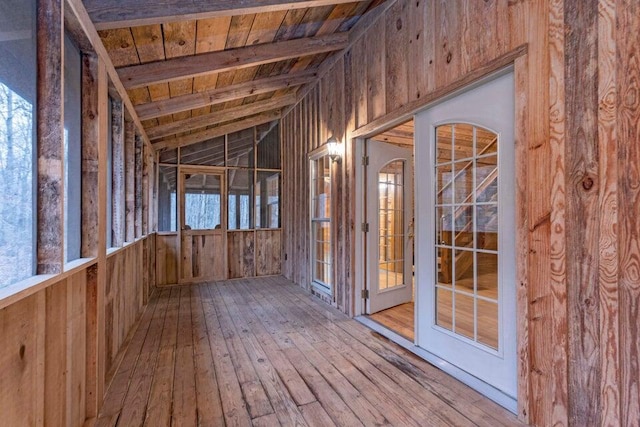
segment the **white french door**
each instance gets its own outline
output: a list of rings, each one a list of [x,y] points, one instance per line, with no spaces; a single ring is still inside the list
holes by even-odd
[[[416,167],[417,288],[417,345],[515,399],[517,383],[516,366],[515,258],[514,87],[513,73],[508,73],[437,105],[416,115]]]
[[[409,228],[413,217],[413,167],[412,150],[398,146],[373,140],[367,140],[369,163],[367,167],[367,221],[369,225],[367,236],[367,259],[369,299],[367,301],[367,313],[371,314],[401,304],[412,301],[413,293],[413,243],[409,232]]]

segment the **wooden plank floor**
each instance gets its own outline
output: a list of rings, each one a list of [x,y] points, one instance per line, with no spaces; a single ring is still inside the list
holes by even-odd
[[[105,404],[96,424],[100,426],[194,426],[253,425],[258,426],[291,425],[327,426],[335,425],[460,426],[510,426],[518,424],[515,416],[417,357],[324,303],[282,277],[270,277],[162,289],[154,297],[140,320],[105,398]]]
[[[403,336],[409,340],[414,342],[414,302],[409,302],[369,315],[370,318],[386,327],[387,328]]]

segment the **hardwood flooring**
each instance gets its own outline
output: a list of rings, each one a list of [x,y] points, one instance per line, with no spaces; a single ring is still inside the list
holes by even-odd
[[[160,289],[151,301],[134,332],[105,398],[105,402],[96,424],[100,426],[164,426],[173,425],[196,426],[252,425],[259,426],[288,425],[329,426],[384,425],[411,426],[510,426],[518,424],[515,416],[426,362],[329,306],[281,276]]]
[[[414,341],[415,332],[414,323],[414,302],[409,302],[369,315],[370,318],[386,327],[387,328],[403,336],[411,341]]]

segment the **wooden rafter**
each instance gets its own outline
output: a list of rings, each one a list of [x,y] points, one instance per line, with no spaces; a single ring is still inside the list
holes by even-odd
[[[222,123],[237,119],[244,116],[249,116],[268,111],[282,108],[296,103],[296,97],[293,93],[288,95],[281,96],[240,106],[229,108],[225,110],[168,123],[163,125],[152,127],[147,129],[147,135],[152,139],[158,139],[178,133],[205,127]]]
[[[363,0],[290,0],[286,1],[274,0],[219,0],[214,2],[202,0],[187,1],[179,0],[165,0],[160,4],[154,0],[84,0],[85,5],[97,29],[100,30],[192,20],[211,18],[221,16],[229,16],[269,12],[294,9],[300,9],[357,2]]]
[[[315,70],[309,70],[296,73],[269,77],[193,94],[184,95],[165,100],[138,105],[136,111],[141,120],[145,120],[217,104],[250,96],[263,94],[283,89],[299,86],[312,81],[316,76]]]
[[[153,146],[156,150],[170,148],[182,147],[211,139],[227,134],[257,126],[274,120],[278,120],[282,115],[278,109],[277,111],[266,112],[237,121],[233,122],[178,138],[167,140],[163,140],[153,144]]]
[[[181,57],[172,59],[125,67],[118,69],[118,73],[123,83],[127,89],[131,89],[164,82],[235,70],[304,56],[317,54],[344,49],[347,45],[348,37],[347,33],[336,33],[328,35],[261,44],[220,51],[204,53],[198,55]]]

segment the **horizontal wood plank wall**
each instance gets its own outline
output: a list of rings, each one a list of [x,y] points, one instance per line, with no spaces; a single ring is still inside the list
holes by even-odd
[[[519,418],[536,425],[601,424],[628,425],[640,418],[638,371],[640,352],[638,341],[640,282],[640,242],[638,166],[640,60],[635,36],[640,25],[640,4],[639,0],[578,2],[566,0],[518,1],[422,1],[396,0],[387,12],[357,40],[311,90],[282,119],[283,163],[283,195],[282,274],[304,287],[310,287],[309,182],[308,153],[334,135],[345,142],[345,159],[333,167],[333,212],[335,287],[331,302],[346,313],[353,314],[354,221],[355,175],[357,164],[351,135],[374,120],[381,123],[399,109],[462,81],[466,77],[527,43],[526,54],[516,61],[518,199],[523,206],[518,211],[518,275],[519,351]],[[570,369],[569,360],[580,362]]]

